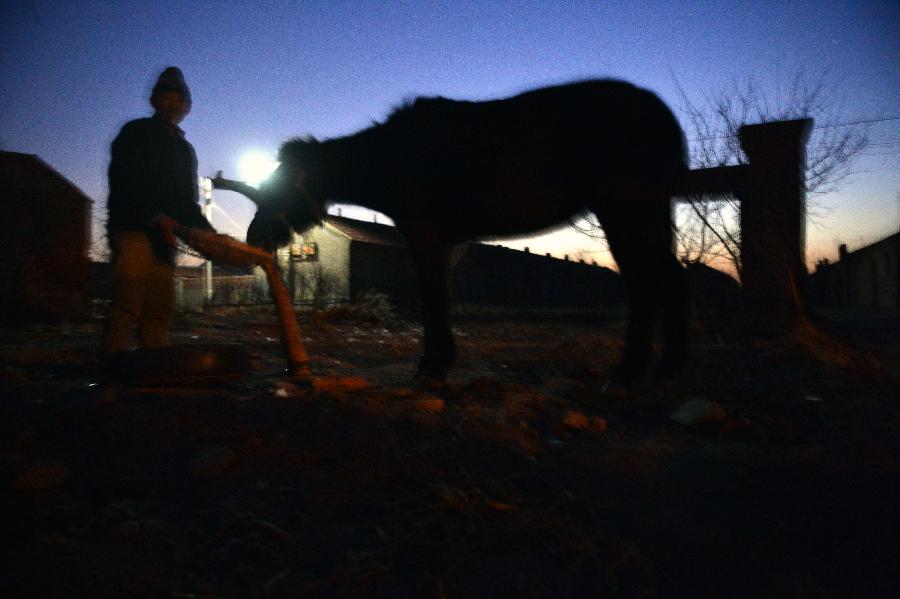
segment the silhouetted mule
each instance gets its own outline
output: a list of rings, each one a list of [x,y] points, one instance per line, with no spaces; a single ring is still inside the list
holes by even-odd
[[[617,80],[591,80],[533,90],[507,99],[481,102],[455,101],[443,98],[420,98],[396,110],[386,121],[349,136],[322,141],[304,137],[285,142],[279,153],[280,166],[263,186],[259,210],[248,232],[248,242],[269,248],[289,242],[287,223],[300,233],[322,220],[329,202],[340,201],[364,206],[387,214],[406,237],[417,269],[423,307],[424,355],[418,367],[419,376],[443,380],[457,353],[449,324],[449,255],[453,245],[473,239],[527,234],[554,226],[587,209],[594,212],[602,225],[626,286],[630,316],[624,353],[612,379],[626,384],[643,374],[652,359],[651,343],[656,321],[662,316],[665,340],[658,375],[675,376],[683,367],[687,346],[687,305],[684,272],[673,255],[670,201],[686,171],[683,133],[671,112],[653,93]]]

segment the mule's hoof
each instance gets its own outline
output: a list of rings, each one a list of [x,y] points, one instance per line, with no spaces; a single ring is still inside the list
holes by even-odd
[[[443,384],[452,365],[452,361],[428,359],[427,357],[422,359],[417,369],[414,379],[417,383],[422,383],[426,381],[432,381],[438,384]]]
[[[313,385],[314,377],[307,363],[304,362],[285,369],[283,375],[285,379],[298,386],[306,388],[312,388]]]
[[[683,364],[675,364],[669,363],[664,360],[659,363],[653,373],[653,381],[662,380],[676,380],[680,378],[684,370]]]
[[[660,372],[654,374],[652,381],[652,386],[659,392],[668,395],[673,395],[677,394],[681,386],[681,380],[679,376]]]
[[[616,400],[625,400],[632,396],[632,390],[631,385],[614,377],[610,377],[601,387],[601,394],[605,397]]]
[[[649,365],[649,361],[633,359],[624,359],[621,363],[613,369],[610,375],[610,382],[619,383],[630,387],[645,380]]]
[[[422,373],[417,373],[413,379],[413,385],[425,391],[433,391],[441,389],[446,385],[446,381],[445,377],[440,378],[421,374]]]
[[[419,367],[413,378],[413,382],[418,386],[428,389],[433,389],[438,388],[444,385],[449,370],[449,366],[442,366],[428,365],[423,362]]]
[[[107,381],[103,383],[94,383],[92,388],[93,394],[92,401],[93,405],[106,405],[114,403],[119,399],[122,391],[121,386],[115,383]]]

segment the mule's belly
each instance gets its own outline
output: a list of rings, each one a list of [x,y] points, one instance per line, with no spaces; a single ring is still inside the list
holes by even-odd
[[[472,224],[477,230],[477,236],[504,236],[533,233],[565,224],[567,219],[584,208],[584,204],[572,197],[570,192],[564,189],[542,189],[529,184],[527,180],[510,181],[489,191],[473,194],[469,210],[475,217]]]

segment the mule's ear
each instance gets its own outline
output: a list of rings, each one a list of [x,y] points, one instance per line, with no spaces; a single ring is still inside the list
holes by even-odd
[[[315,201],[309,193],[302,186],[297,188],[296,193],[295,200],[286,207],[284,214],[287,220],[296,232],[303,233],[311,227],[316,225],[320,225],[323,221],[323,217],[321,205]]]
[[[292,238],[292,232],[291,227],[283,214],[279,214],[271,219],[269,226],[272,238],[275,248],[283,247],[289,244]]]
[[[282,214],[257,214],[248,227],[246,239],[248,244],[270,252],[289,243],[291,239],[291,232],[290,227]]]
[[[272,252],[275,248],[269,232],[269,228],[264,218],[257,216],[251,222],[248,228],[246,236],[246,241],[249,245],[263,249],[268,252]]]

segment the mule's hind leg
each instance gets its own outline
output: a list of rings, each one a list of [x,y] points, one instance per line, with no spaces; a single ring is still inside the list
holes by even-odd
[[[663,267],[662,278],[664,284],[665,294],[661,296],[663,304],[664,346],[662,359],[656,369],[655,378],[659,380],[671,380],[680,375],[684,367],[689,349],[689,299],[687,275],[684,269],[678,262],[675,256],[670,254]]]
[[[449,323],[449,279],[450,245],[443,241],[439,233],[429,226],[408,227],[405,231],[416,268],[421,297],[424,334],[424,353],[417,370],[417,378],[441,381],[445,379],[448,372],[456,357],[456,349]]]
[[[654,376],[657,381],[673,378],[680,374],[687,359],[688,345],[688,305],[689,301],[686,272],[677,260],[673,240],[674,229],[672,219],[670,196],[665,191],[652,190],[646,200],[652,208],[646,216],[647,241],[645,247],[647,254],[645,261],[652,278],[652,293],[661,312],[663,324],[663,353]]]

